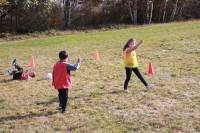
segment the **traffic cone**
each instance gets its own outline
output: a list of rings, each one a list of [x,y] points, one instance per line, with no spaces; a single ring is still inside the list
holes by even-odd
[[[36,66],[36,64],[34,56],[31,56],[30,60],[29,61],[29,68],[30,66],[33,70]]]
[[[99,53],[97,49],[95,49],[94,55],[94,59],[96,62],[97,64],[99,62],[100,58]]]
[[[149,63],[148,68],[148,75],[153,75],[154,73],[152,63]]]

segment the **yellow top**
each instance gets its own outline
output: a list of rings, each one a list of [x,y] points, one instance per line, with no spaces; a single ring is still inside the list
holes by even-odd
[[[126,53],[126,51],[124,51],[124,61],[125,67],[134,68],[138,67],[138,63],[136,55],[136,53],[137,52],[133,51],[129,53]]]

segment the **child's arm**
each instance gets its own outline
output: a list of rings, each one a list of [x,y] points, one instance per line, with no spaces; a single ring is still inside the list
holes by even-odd
[[[139,43],[137,43],[134,47],[130,48],[129,47],[126,51],[126,53],[129,53],[137,49],[144,41],[142,40],[140,40]]]
[[[80,68],[81,61],[79,57],[76,64],[67,64],[67,70],[71,71],[76,70]]]

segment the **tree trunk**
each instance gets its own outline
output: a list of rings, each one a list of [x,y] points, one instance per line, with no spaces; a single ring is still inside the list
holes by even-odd
[[[66,24],[67,20],[67,5],[65,0],[63,0],[63,5],[64,19],[64,27],[67,26],[67,22]]]
[[[71,17],[72,5],[72,1],[70,0],[69,1],[68,14],[68,20],[67,24],[68,26],[71,25]]]
[[[176,1],[173,6],[173,10],[170,18],[170,21],[173,21],[176,14],[177,9],[177,5],[179,0],[176,0]]]
[[[133,8],[134,11],[133,12],[134,24],[137,24],[137,0],[134,0],[134,10]]]
[[[185,3],[182,3],[177,12],[177,15],[180,20],[182,17],[183,10],[185,5],[183,4]]]
[[[149,0],[146,0],[146,6],[147,4],[146,11],[146,23],[150,22],[149,21]]]
[[[143,0],[141,1],[139,2],[141,2],[140,6],[141,10],[140,9],[141,13],[141,20],[142,18],[141,22],[144,24],[145,24],[146,18],[146,12],[145,11],[146,7],[144,6],[146,2]]]
[[[19,30],[18,29],[18,7],[16,5],[15,14],[15,31]]]
[[[72,3],[73,5],[72,0],[63,0],[64,8],[64,17],[65,27],[71,25],[71,19],[72,5]]]
[[[150,1],[149,6],[150,4],[149,8],[150,6],[150,10],[149,21],[148,23],[150,24],[152,20],[153,12],[153,1]]]
[[[180,10],[179,15],[182,16],[184,8],[185,5],[183,4]]]
[[[165,20],[166,12],[167,4],[168,0],[164,0],[164,2],[163,15],[162,21],[164,24]]]
[[[134,23],[133,13],[132,10],[131,5],[131,1],[129,0],[128,3],[129,11],[131,19],[131,22]]]
[[[159,6],[159,14],[158,21],[160,24],[162,15],[163,8],[162,4],[163,6],[162,1]]]

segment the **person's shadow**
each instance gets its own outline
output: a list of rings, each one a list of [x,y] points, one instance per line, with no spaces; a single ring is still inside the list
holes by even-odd
[[[6,122],[6,121],[19,120],[30,118],[45,116],[46,116],[46,117],[57,113],[59,111],[50,111],[46,112],[39,112],[41,113],[32,112],[28,114],[22,115],[21,114],[17,115],[2,117],[0,117],[0,124]],[[54,98],[48,101],[42,102],[37,102],[33,104],[40,105],[49,106],[51,104],[59,100],[56,99],[58,98]],[[0,101],[0,102],[4,102],[2,101]]]
[[[0,123],[3,123],[7,121],[10,121],[15,120],[13,121],[17,120],[20,120],[30,118],[38,117],[45,116],[49,116],[57,113],[57,111],[51,112],[50,111],[48,112],[36,113],[32,112],[28,114],[22,115],[17,115],[2,117],[0,117]]]
[[[90,98],[94,97],[103,96],[107,94],[111,94],[116,95],[123,93],[122,91],[118,91],[114,90],[115,91],[105,92],[91,92],[90,94],[84,95],[86,94],[82,95],[76,96],[70,98],[70,99],[74,99],[85,98],[89,98],[90,96]]]
[[[40,105],[49,106],[51,104],[55,102],[59,102],[57,97],[55,97],[53,98],[48,101],[42,101],[36,102],[33,104]]]
[[[4,80],[0,80],[0,83],[8,83],[14,81],[13,79],[6,79],[8,80],[2,79]]]

